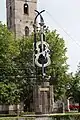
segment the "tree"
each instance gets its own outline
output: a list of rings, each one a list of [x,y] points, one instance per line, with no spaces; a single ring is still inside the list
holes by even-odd
[[[33,62],[33,35],[23,38],[18,40],[14,39],[14,37],[7,29],[5,25],[2,25],[0,22],[0,85],[1,91],[0,89],[1,98],[0,96],[1,103],[13,103],[23,101],[27,103],[28,103],[28,108],[30,108],[30,103],[34,101],[32,101],[34,85],[36,82],[34,71]],[[50,83],[54,85],[55,93],[55,99],[57,99],[61,97],[63,93],[63,89],[65,89],[65,87],[64,87],[67,81],[67,76],[66,71],[67,73],[68,66],[66,62],[67,59],[66,54],[66,49],[65,44],[63,38],[60,38],[56,31],[51,31],[53,32],[47,32],[46,35],[46,41],[49,43],[51,52],[51,64],[50,66],[46,68],[46,74],[50,76],[51,76]],[[40,68],[36,68],[38,69],[38,73],[37,78],[38,76],[37,82],[40,83],[41,77],[41,70]],[[39,41],[39,34],[41,33],[38,33],[37,38]],[[2,86],[4,86],[4,90],[3,88]],[[11,99],[12,97],[12,101]]]
[[[63,89],[65,89],[66,82],[68,81],[67,77],[68,75],[66,74],[68,67],[67,63],[66,62],[67,58],[65,54],[66,54],[66,49],[65,44],[63,39],[59,37],[59,35],[55,32],[57,31],[54,31],[46,33],[46,41],[49,43],[51,52],[51,64],[50,66],[46,68],[46,74],[50,76],[51,76],[50,83],[54,85],[55,87],[54,86],[55,92],[55,99],[59,99],[63,93]],[[28,98],[29,102],[30,100],[32,98],[30,98],[27,93],[29,93],[30,93],[30,90],[32,91],[32,90],[34,86],[35,82],[36,82],[34,78],[31,77],[34,72],[33,63],[33,58],[32,60],[33,52],[33,35],[27,38],[23,38],[20,42],[19,40],[20,44],[19,42],[20,53],[19,55],[15,60],[15,61],[19,70],[18,69],[19,76],[23,76],[21,78],[22,83],[24,83],[23,86],[23,88],[26,88],[22,90],[24,91],[28,91],[27,92],[22,93],[23,98],[26,96],[28,96],[29,100]],[[42,78],[41,77],[41,68],[37,68],[37,81],[39,85],[40,83]],[[29,85],[29,87],[25,87],[28,85]],[[19,81],[20,83],[20,79],[19,77]],[[27,94],[25,95],[24,95],[25,93]],[[30,95],[32,97],[31,93]],[[21,83],[20,85],[22,85]],[[32,88],[31,90],[30,88],[31,88]],[[39,37],[38,38],[39,40]],[[27,97],[25,98],[26,99]]]
[[[80,111],[80,62],[78,68],[78,69],[73,78],[72,79],[71,83],[70,84],[70,88],[69,92],[73,98],[74,98],[75,102],[79,103],[79,113]]]
[[[60,99],[62,95],[64,90],[62,89],[65,89],[65,86],[68,80],[67,77],[68,75],[67,74],[68,66],[66,61],[67,59],[66,54],[67,48],[65,46],[65,42],[62,37],[61,39],[59,36],[60,35],[56,33],[56,30],[52,32],[48,32],[46,38],[50,46],[51,54],[51,64],[49,68],[48,66],[49,71],[48,69],[48,74],[51,75],[51,81],[50,79],[51,84],[52,84],[54,85],[55,99]]]
[[[19,93],[18,88],[16,83],[15,85],[13,80],[11,80],[15,77],[12,76],[13,70],[13,63],[14,65],[13,57],[18,55],[18,51],[16,41],[15,43],[14,38],[12,34],[8,31],[6,26],[0,23],[0,103],[9,104],[15,103],[16,101],[16,103],[19,102],[19,96],[17,96]],[[13,82],[10,82],[11,81]]]
[[[11,82],[7,84],[3,83],[5,82],[0,82],[0,104],[18,104],[20,102],[20,98],[19,89],[18,89],[16,84],[12,82],[11,84]]]
[[[14,58],[15,65],[14,67],[15,73],[15,77],[16,79],[15,84],[19,84],[20,94],[21,98],[20,96],[20,101],[23,101],[26,105],[27,103],[27,107],[29,111],[30,109],[30,103],[31,103],[33,99],[32,100],[33,96],[32,97],[33,93],[33,89],[35,81],[33,73],[34,69],[33,71],[34,67],[33,69],[33,56],[32,58],[33,54],[33,38],[32,36],[28,36],[30,37],[23,38],[18,41],[19,49],[19,55]]]

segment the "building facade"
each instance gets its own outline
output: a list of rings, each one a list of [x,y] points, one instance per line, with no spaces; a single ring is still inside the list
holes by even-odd
[[[14,33],[15,33],[16,37],[18,37],[27,36],[33,32],[33,25],[34,19],[36,14],[34,10],[38,9],[37,8],[37,0],[6,0],[7,18],[7,25],[8,29]]]

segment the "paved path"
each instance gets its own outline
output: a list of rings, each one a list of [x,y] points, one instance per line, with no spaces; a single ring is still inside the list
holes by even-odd
[[[50,118],[46,117],[39,117],[35,118],[35,120],[52,120]],[[25,120],[25,118],[18,118],[18,120]]]
[[[51,120],[47,117],[41,117],[43,118],[39,117],[34,120]]]

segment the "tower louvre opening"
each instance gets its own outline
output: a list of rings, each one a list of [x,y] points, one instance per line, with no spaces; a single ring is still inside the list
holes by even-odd
[[[26,25],[25,30],[25,36],[28,36],[29,34],[29,29]]]
[[[27,3],[25,3],[24,6],[24,14],[27,14],[28,16],[29,12],[29,7]]]

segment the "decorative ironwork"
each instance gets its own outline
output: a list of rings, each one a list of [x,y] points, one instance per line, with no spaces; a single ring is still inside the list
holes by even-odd
[[[45,11],[46,10],[44,10],[40,12],[39,13],[36,9],[37,14],[34,21],[34,64],[37,66],[42,68],[42,75],[44,79],[45,72],[44,71],[45,67],[49,66],[51,62],[50,58],[50,54],[49,45],[45,40],[44,27],[45,27],[44,20],[41,14],[41,13]],[[39,15],[40,17],[40,24],[39,22],[40,28],[40,40],[42,41],[37,41],[36,34],[36,20]]]

